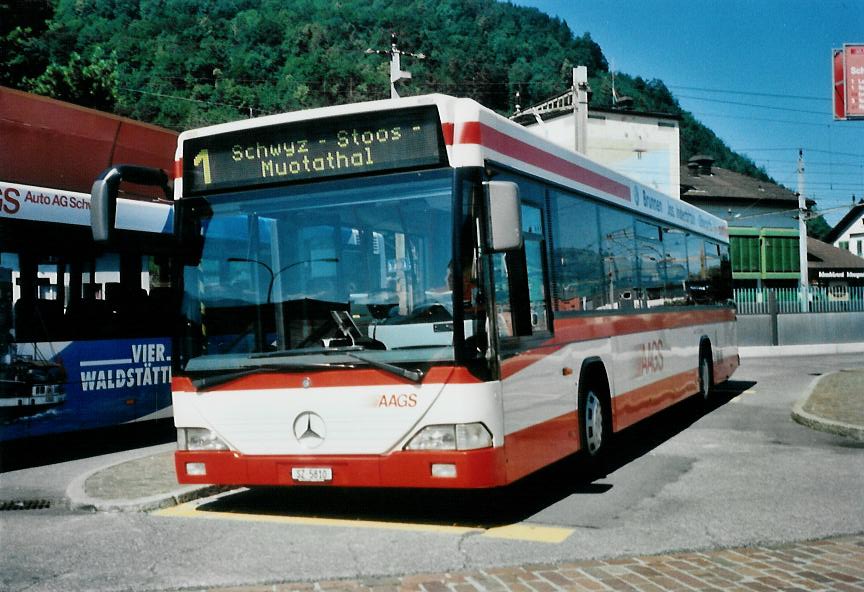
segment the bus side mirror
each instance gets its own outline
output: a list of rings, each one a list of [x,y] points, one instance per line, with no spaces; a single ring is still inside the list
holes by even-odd
[[[101,173],[91,188],[90,214],[91,224],[91,229],[94,241],[103,243],[112,240],[116,224],[117,198],[121,181],[125,181],[135,184],[162,187],[167,199],[171,199],[171,192],[168,182],[168,176],[163,170],[131,165],[115,165]]]
[[[489,181],[485,182],[488,218],[488,240],[487,249],[493,253],[508,251],[521,248],[523,243],[521,215],[521,207],[518,184],[505,181]]]
[[[116,210],[116,187],[112,189],[112,185],[101,176],[95,181],[91,189],[90,204],[91,231],[95,242],[100,243],[108,242],[112,236]]]

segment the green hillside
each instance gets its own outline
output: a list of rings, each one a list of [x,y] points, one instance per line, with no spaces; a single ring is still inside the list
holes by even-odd
[[[402,68],[412,71],[413,79],[402,88],[402,95],[435,92],[471,97],[501,113],[512,114],[517,90],[526,106],[563,91],[570,83],[572,66],[587,65],[596,105],[607,106],[612,101],[608,62],[588,32],[577,36],[564,22],[533,9],[487,0],[228,0],[33,0],[26,2],[0,2],[0,34],[4,50],[0,55],[0,84],[102,109],[178,130],[256,115],[389,97],[389,65],[385,56],[368,55],[366,49],[389,49],[391,32],[398,36],[400,49],[426,54],[424,61],[405,57]],[[682,160],[700,152],[714,155],[718,166],[766,178],[753,162],[731,151],[716,135],[683,110],[661,81],[616,74],[617,91],[634,99],[634,108],[682,115]]]

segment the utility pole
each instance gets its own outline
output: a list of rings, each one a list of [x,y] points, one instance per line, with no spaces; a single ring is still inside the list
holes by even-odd
[[[400,50],[397,46],[397,38],[394,32],[391,35],[391,46],[389,50],[381,50],[367,49],[365,53],[369,54],[388,55],[390,60],[390,98],[400,98],[396,88],[396,81],[411,79],[411,72],[401,70],[401,56],[404,55],[419,59],[425,59],[425,55],[421,53],[413,53]]]
[[[573,88],[572,86],[575,132],[574,145],[575,151],[581,154],[585,154],[587,150],[587,133],[588,111],[588,104],[590,88],[588,85],[587,66],[578,66],[573,69]]]
[[[804,166],[803,149],[799,149],[799,154],[797,166],[797,187],[799,215],[799,239],[800,295],[801,312],[808,312],[809,309],[808,304],[809,297],[807,253],[807,229],[806,224],[807,210],[804,181]]]

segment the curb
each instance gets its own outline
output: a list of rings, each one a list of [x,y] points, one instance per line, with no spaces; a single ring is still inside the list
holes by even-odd
[[[792,356],[824,355],[858,353],[864,353],[864,343],[840,343],[836,344],[819,344],[751,346],[738,346],[739,354],[741,358],[750,358]]]
[[[817,377],[813,380],[805,396],[794,405],[791,412],[791,416],[794,421],[804,426],[815,430],[842,436],[864,442],[864,427],[828,419],[815,415],[805,411],[804,407],[820,381],[824,378],[838,373],[837,371]]]
[[[92,476],[100,472],[111,469],[121,463],[114,461],[78,476],[67,486],[65,496],[70,509],[94,512],[147,512],[174,506],[224,491],[226,487],[210,485],[199,486],[193,485],[181,486],[174,490],[136,499],[109,499],[95,498],[87,495],[85,488],[86,481]],[[141,459],[152,455],[152,451],[124,459],[123,462]]]

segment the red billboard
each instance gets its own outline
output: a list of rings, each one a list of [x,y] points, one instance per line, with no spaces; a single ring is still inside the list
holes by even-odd
[[[834,119],[864,118],[864,44],[845,44],[843,49],[832,49],[833,108]]]
[[[864,117],[864,45],[852,45],[846,44],[844,48],[845,98],[845,110],[847,118],[858,117]]]

